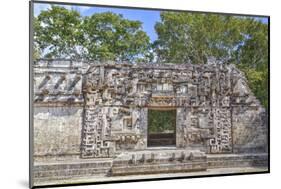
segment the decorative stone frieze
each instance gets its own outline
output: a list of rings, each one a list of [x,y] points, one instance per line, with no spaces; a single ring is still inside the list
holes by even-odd
[[[81,107],[81,125],[77,126],[81,129],[80,144],[80,158],[89,158],[112,157],[126,151],[131,151],[147,149],[148,109],[162,110],[169,109],[176,109],[176,148],[183,149],[200,150],[207,153],[267,152],[267,136],[266,113],[247,85],[247,81],[243,73],[233,65],[213,64],[203,65],[181,64],[121,64],[109,62],[101,63],[95,62],[89,63],[85,62],[65,61],[39,61],[34,64],[34,107],[43,107],[76,106]],[[38,113],[35,117],[35,130],[37,121]],[[58,144],[57,149],[63,144]],[[45,144],[41,140],[40,145]]]

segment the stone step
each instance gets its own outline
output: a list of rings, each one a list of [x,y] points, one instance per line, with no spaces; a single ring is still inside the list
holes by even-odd
[[[264,153],[262,154],[229,154],[211,155],[207,155],[208,167],[209,169],[216,168],[236,167],[262,167],[262,166],[266,167],[268,164],[268,154]]]
[[[115,176],[120,175],[128,175],[147,174],[170,173],[182,172],[201,171],[207,169],[207,159],[205,153],[198,151],[174,150],[159,151],[155,151],[151,150],[151,151],[136,152],[132,152],[124,154],[122,154],[113,160],[113,163],[111,171],[111,175]]]
[[[51,162],[46,162],[36,163],[34,166],[34,182],[38,183],[51,180],[76,179],[87,177],[95,178],[102,177],[133,175],[168,173],[174,173],[198,171],[203,171],[209,169],[247,167],[266,167],[268,164],[268,154],[265,153],[261,154],[208,154],[198,151],[168,148],[153,148],[148,150],[123,153],[115,158],[93,159],[58,162],[55,161]]]
[[[104,176],[108,174],[110,167],[108,168],[104,168],[86,169],[71,169],[61,170],[43,171],[38,171],[34,172],[34,178],[48,178],[65,177],[85,176],[93,176],[104,175]]]
[[[158,164],[160,163],[153,164],[133,165],[121,166],[119,167],[113,166],[111,170],[111,175],[114,176],[136,175],[143,174],[149,174],[170,173],[189,172],[198,171],[202,171],[207,169],[207,162],[193,162],[185,163],[175,162],[171,162],[167,164]]]
[[[54,179],[74,178],[78,178],[88,176],[107,176],[109,173],[112,166],[112,159],[108,160],[100,160],[96,161],[90,160],[84,160],[72,162],[68,162],[60,163],[59,162],[47,163],[41,162],[43,163],[38,163],[34,166],[33,171],[34,169],[34,178],[35,182]]]
[[[60,170],[69,170],[73,169],[94,168],[111,167],[112,163],[112,160],[108,161],[98,161],[86,162],[80,161],[82,162],[68,163],[50,163],[38,164],[33,167],[33,170],[36,171],[43,171]]]

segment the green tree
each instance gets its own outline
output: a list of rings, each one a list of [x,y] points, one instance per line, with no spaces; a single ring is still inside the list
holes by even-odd
[[[234,63],[244,72],[248,80],[250,88],[267,109],[268,103],[268,30],[267,25],[253,18],[237,16],[212,14],[204,14],[169,12],[162,12],[160,21],[155,25],[155,29],[158,35],[158,38],[153,45],[156,53],[158,62],[205,64],[211,59],[221,63]]]
[[[149,38],[146,33],[142,29],[142,23],[139,21],[133,21],[123,18],[122,15],[118,15],[110,12],[106,12],[104,13],[100,13],[94,14],[89,17],[85,17],[83,25],[83,29],[84,39],[83,45],[86,49],[86,52],[84,56],[88,59],[99,60],[131,61],[133,61],[140,58],[144,58],[149,48]]]
[[[233,54],[243,38],[243,33],[240,33],[244,26],[237,27],[240,23],[238,18],[231,16],[212,14],[179,13],[177,12],[161,12],[161,21],[155,25],[155,29],[158,35],[158,40],[155,41],[154,46],[158,56],[158,61],[163,62],[171,62],[178,63],[189,62],[197,64],[206,64],[209,58],[214,58],[219,61],[230,61]]]
[[[87,17],[82,17],[76,10],[69,10],[63,7],[56,6],[52,6],[49,10],[43,11],[35,18],[34,27],[34,48],[34,58],[59,58],[81,59],[88,60],[103,60],[126,61],[143,61],[148,60],[150,44],[148,35],[142,30],[142,23],[139,21],[132,21],[124,18],[120,15],[109,12],[92,14],[94,15]]]
[[[268,107],[268,65],[268,25],[252,19],[247,19],[243,21],[245,25],[245,32],[247,36],[244,40],[242,45],[237,49],[236,54],[236,59],[238,66],[245,74],[248,80],[249,85],[252,90],[256,96],[262,103],[267,109]]]
[[[43,11],[35,18],[34,27],[34,35],[35,49],[38,54],[40,52],[41,57],[48,58],[80,58],[81,44],[81,27],[82,19],[80,15],[77,11],[73,10],[69,10],[65,8],[57,6],[51,6],[51,8],[45,11]]]

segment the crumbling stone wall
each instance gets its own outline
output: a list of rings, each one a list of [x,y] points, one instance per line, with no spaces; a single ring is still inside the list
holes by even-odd
[[[217,65],[197,65],[185,64],[181,65],[167,64],[163,65],[151,64],[98,64],[90,67],[86,75],[83,89],[85,96],[85,130],[84,135],[82,157],[104,157],[111,156],[120,149],[133,150],[145,149],[147,145],[147,108],[169,109],[173,108],[177,109],[177,148],[199,149],[209,153],[229,153],[243,151],[264,151],[266,144],[266,128],[263,118],[263,109],[248,88],[244,75],[233,66]],[[245,117],[244,121],[237,121],[239,117]],[[99,112],[99,120],[95,115],[94,111]],[[140,118],[146,121],[140,125]],[[120,146],[120,142],[125,144]]]
[[[40,62],[35,66],[35,92],[34,103],[37,107],[53,105],[54,111],[58,110],[62,106],[69,109],[72,105],[77,106],[77,111],[64,110],[68,112],[63,119],[64,126],[59,127],[62,131],[60,136],[64,139],[69,135],[75,137],[70,144],[68,140],[56,140],[52,146],[53,150],[71,148],[76,154],[79,150],[81,158],[113,157],[117,154],[127,151],[142,150],[147,148],[147,131],[148,127],[147,120],[148,109],[177,109],[176,128],[176,147],[183,149],[199,149],[208,153],[266,152],[267,140],[267,126],[265,121],[266,117],[264,110],[248,88],[245,77],[234,65],[218,65],[214,64],[206,65],[176,64],[145,64],[85,63],[60,61],[56,62]],[[44,130],[39,128],[55,127],[55,122],[49,122],[38,121],[43,109],[38,108],[35,114],[34,128],[39,134],[35,136],[35,150],[51,144],[46,141],[36,142],[41,140]],[[44,119],[52,119],[61,122],[54,114],[48,114]],[[57,130],[50,129],[48,135],[53,136],[58,134]],[[73,117],[77,117],[76,121],[70,121]],[[65,150],[65,154],[73,153]],[[69,144],[76,147],[72,149]],[[72,133],[66,132],[72,130]],[[77,150],[79,145],[81,149]]]
[[[34,153],[35,159],[44,160],[47,158],[56,158],[66,156],[77,158],[80,156],[81,139],[81,135],[83,116],[83,97],[81,89],[82,85],[82,63],[78,62],[62,61],[40,61],[34,63],[34,78],[33,82],[34,94],[34,118],[33,122],[34,134]]]
[[[34,152],[38,159],[44,159],[45,157],[60,156],[69,155],[67,156],[79,157],[80,153],[81,134],[82,124],[83,108],[81,107],[70,106],[48,107],[41,107],[39,106],[34,108],[34,143],[35,145]]]

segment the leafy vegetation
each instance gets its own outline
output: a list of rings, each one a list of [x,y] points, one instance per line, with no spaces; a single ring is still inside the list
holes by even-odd
[[[148,125],[149,125],[148,129],[148,133],[170,133],[175,131],[176,125],[176,111],[174,110],[161,111],[155,110],[149,110],[148,113]]]
[[[43,11],[35,18],[34,25],[34,29],[35,53],[40,54],[39,57],[50,58],[82,58],[79,50],[79,46],[81,46],[82,31],[81,27],[82,23],[82,18],[78,12],[73,10],[70,11],[62,7],[56,6],[52,6],[50,10]]]
[[[153,46],[157,56],[157,62],[185,63],[200,64],[206,64],[210,61],[227,64],[231,63],[234,64],[244,72],[248,80],[250,87],[256,96],[267,109],[268,105],[268,25],[261,22],[253,18],[232,16],[228,15],[208,14],[201,14],[177,12],[161,12],[161,22],[156,23],[155,28],[159,38],[154,42]]]
[[[120,15],[108,12],[94,14],[89,17],[82,17],[76,10],[69,10],[65,8],[56,6],[52,6],[49,10],[41,12],[39,16],[35,20],[34,28],[35,30],[35,49],[36,57],[41,53],[39,57],[50,58],[65,58],[91,60],[103,60],[126,61],[133,61],[138,58],[144,58],[149,47],[149,37],[141,28],[142,23],[139,21],[132,21],[125,19]]]

